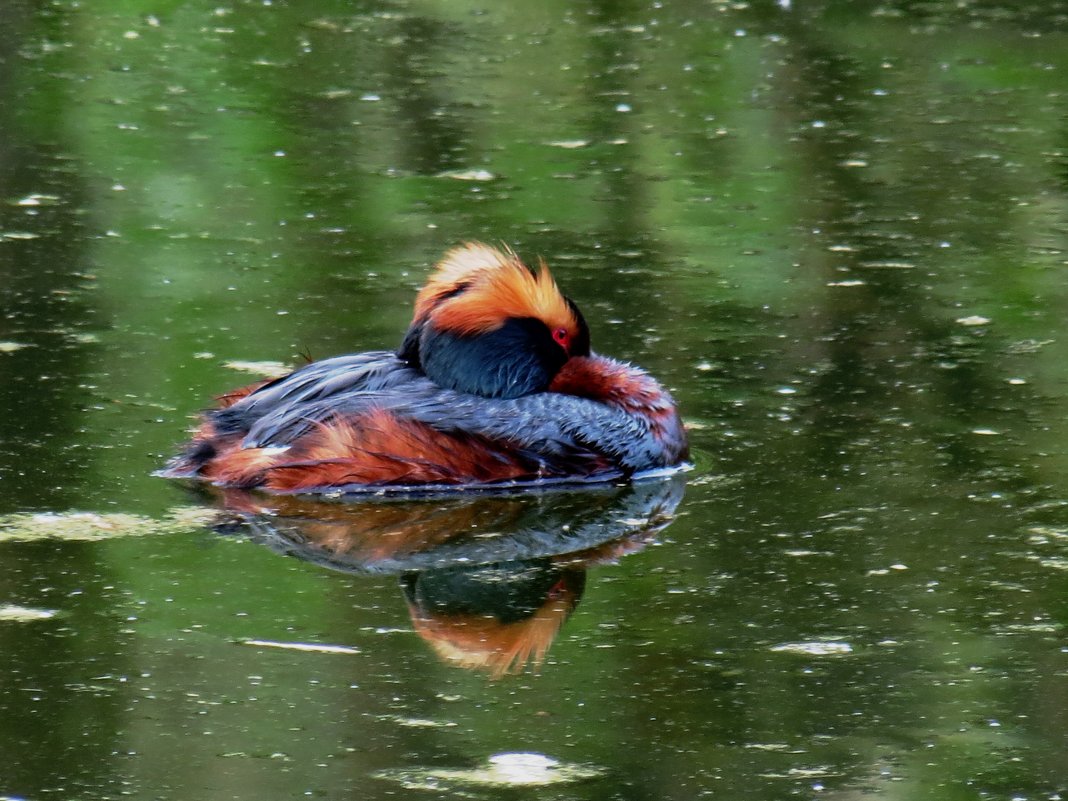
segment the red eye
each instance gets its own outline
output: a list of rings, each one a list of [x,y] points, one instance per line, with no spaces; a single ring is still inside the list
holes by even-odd
[[[554,341],[566,349],[569,343],[570,337],[567,330],[561,327],[554,330],[552,334]]]

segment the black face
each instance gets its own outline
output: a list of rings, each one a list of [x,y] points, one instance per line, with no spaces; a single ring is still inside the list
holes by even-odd
[[[553,339],[548,329],[541,321],[528,318],[512,318],[498,329],[481,335],[463,336],[435,330],[432,325],[425,326],[419,337],[418,354],[420,364],[425,374],[438,385],[462,392],[493,398],[514,398],[546,390],[553,378],[567,360],[567,354]]]
[[[398,352],[399,357],[419,368],[438,385],[466,393],[495,398],[515,398],[545,390],[570,356],[589,356],[590,340],[588,327],[579,309],[569,298],[565,298],[578,324],[578,332],[571,341],[567,353],[554,339],[548,327],[540,320],[532,318],[509,318],[499,329],[483,334],[465,336],[437,330],[428,322],[410,327]]]

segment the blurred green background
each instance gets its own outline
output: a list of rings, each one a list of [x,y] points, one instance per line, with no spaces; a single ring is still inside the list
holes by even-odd
[[[4,0],[0,17],[0,604],[53,616],[0,615],[0,798],[382,798],[414,792],[381,771],[472,767],[496,752],[528,750],[602,770],[598,777],[558,788],[438,787],[459,797],[592,799],[803,798],[1057,799],[1068,793],[1068,414],[1068,5],[955,0],[539,3],[131,0]],[[590,573],[584,599],[540,670],[497,682],[441,664],[413,632],[394,577],[354,579],[167,517],[191,501],[179,488],[152,476],[210,396],[247,381],[228,361],[283,361],[398,345],[427,267],[448,247],[471,238],[507,243],[531,259],[542,255],[592,325],[594,349],[642,364],[672,388],[690,425],[697,465],[677,520],[654,546]],[[258,651],[234,643],[243,637],[349,644],[358,655]],[[73,541],[54,520],[88,520],[100,541]]]

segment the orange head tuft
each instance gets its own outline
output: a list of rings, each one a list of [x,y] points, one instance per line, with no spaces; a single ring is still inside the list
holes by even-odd
[[[566,335],[569,339],[579,336],[579,321],[574,308],[560,292],[547,266],[541,261],[537,271],[530,269],[509,249],[500,250],[474,241],[448,251],[440,262],[417,297],[415,308],[415,322],[431,319],[437,328],[462,335],[478,334],[497,329],[509,318],[530,318],[540,320],[558,337]]]
[[[513,397],[545,389],[555,373],[571,357],[589,354],[589,333],[578,307],[560,292],[547,266],[542,262],[536,271],[528,267],[509,249],[498,249],[474,241],[448,251],[416,298],[414,318],[399,354],[442,386],[491,397]]]

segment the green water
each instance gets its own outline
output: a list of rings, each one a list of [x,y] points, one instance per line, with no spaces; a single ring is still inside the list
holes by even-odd
[[[0,799],[502,798],[545,799],[1057,799],[1068,793],[1068,9],[1062,3],[916,2],[453,2],[6,0],[0,7]],[[502,677],[449,662],[415,624],[407,599],[420,588],[398,568],[369,573],[322,552],[285,558],[273,528],[212,527],[218,502],[152,476],[210,396],[252,379],[227,363],[299,360],[397,345],[427,267],[448,247],[470,238],[507,243],[532,259],[541,254],[590,322],[595,350],[642,364],[673,389],[689,425],[697,462],[669,526],[654,532],[631,520],[625,548],[565,556],[532,547],[509,564],[533,582],[562,579],[575,606],[539,665]],[[541,521],[627,519],[631,495],[484,500],[496,535]],[[435,500],[399,513],[407,522],[444,515],[431,537],[469,530],[467,510]],[[338,531],[304,508],[288,539]],[[349,514],[357,528],[384,511],[367,507]]]

